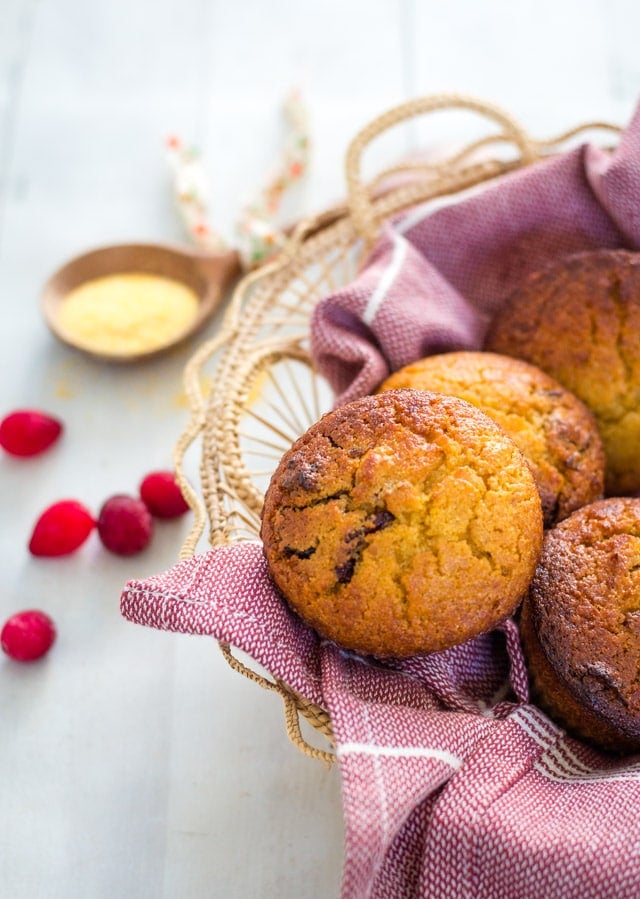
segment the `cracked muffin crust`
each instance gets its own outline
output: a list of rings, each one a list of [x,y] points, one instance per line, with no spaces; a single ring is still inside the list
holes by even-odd
[[[545,535],[542,552],[521,617],[521,632],[535,698],[549,714],[578,736],[610,750],[640,749],[640,498],[612,498],[583,507]]]
[[[604,450],[593,414],[576,396],[534,365],[508,356],[486,352],[460,351],[431,356],[412,363],[394,373],[382,383],[378,392],[396,388],[411,388],[447,394],[466,400],[482,410],[511,437],[528,461],[541,498],[545,527],[550,527],[584,505],[602,498],[604,487]]]
[[[514,292],[490,327],[484,349],[526,360],[542,369],[579,397],[594,412],[606,451],[605,491],[609,495],[623,495],[640,491],[640,280],[640,254],[621,250],[600,250],[571,256],[530,277]]]
[[[459,398],[412,390],[396,390],[362,398],[330,412],[308,430],[283,457],[270,482],[265,499],[261,531],[266,559],[273,579],[293,609],[320,634],[346,649],[382,657],[402,657],[442,650],[491,629],[515,610],[531,579],[542,543],[542,516],[539,496],[525,458],[506,434],[480,410]]]

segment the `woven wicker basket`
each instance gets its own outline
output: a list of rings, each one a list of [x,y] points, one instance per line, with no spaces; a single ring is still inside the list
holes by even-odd
[[[376,237],[382,220],[415,204],[454,195],[563,150],[574,136],[595,128],[616,132],[620,129],[602,122],[587,123],[546,142],[532,139],[508,114],[485,102],[456,94],[424,97],[389,110],[356,134],[346,156],[347,203],[298,225],[283,256],[245,277],[236,289],[218,335],[198,349],[185,369],[185,388],[191,412],[190,422],[176,445],[175,460],[179,482],[196,516],[180,556],[190,558],[207,527],[212,547],[257,538],[264,490],[282,454],[301,433],[332,405],[330,388],[312,369],[308,347],[310,313],[318,299],[352,280]],[[484,118],[491,132],[438,163],[403,164],[387,170],[366,186],[361,177],[362,153],[373,138],[396,124],[421,114],[448,109],[471,111]],[[300,713],[331,742],[331,723],[327,712],[290,691],[285,685],[258,674],[234,657],[226,644],[220,647],[232,667],[264,687],[278,692],[284,701],[287,733],[304,753],[329,762],[334,754],[311,746],[301,735]],[[201,448],[200,489],[196,491],[184,475],[184,455],[196,441]],[[215,390],[207,391],[207,383],[215,384]]]

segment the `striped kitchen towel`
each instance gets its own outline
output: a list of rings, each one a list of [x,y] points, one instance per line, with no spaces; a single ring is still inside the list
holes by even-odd
[[[345,848],[342,899],[627,899],[640,895],[640,758],[615,759],[590,749],[568,736],[527,700],[527,679],[515,624],[509,621],[499,630],[442,653],[385,665],[344,652],[322,640],[289,610],[270,580],[260,543],[250,542],[215,549],[181,562],[163,574],[128,583],[122,595],[121,610],[128,620],[159,629],[218,638],[249,654],[276,678],[330,712],[343,786]]]

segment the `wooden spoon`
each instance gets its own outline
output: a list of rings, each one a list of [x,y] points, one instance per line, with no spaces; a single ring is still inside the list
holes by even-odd
[[[204,325],[219,305],[227,288],[240,272],[240,262],[236,250],[214,255],[162,244],[124,244],[99,248],[74,258],[53,274],[43,287],[42,306],[45,320],[53,334],[63,342],[92,356],[118,362],[130,362],[150,357],[165,351],[190,337]],[[168,342],[151,350],[133,353],[112,353],[92,350],[79,344],[60,324],[60,306],[69,292],[85,282],[110,275],[125,273],[140,273],[157,275],[182,282],[194,291],[199,301],[198,311],[194,319]]]

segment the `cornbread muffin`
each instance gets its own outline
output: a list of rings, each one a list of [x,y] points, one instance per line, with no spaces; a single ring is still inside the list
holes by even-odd
[[[609,495],[622,495],[640,491],[640,291],[640,254],[619,250],[603,250],[573,255],[528,278],[512,296],[491,325],[485,345],[485,349],[523,359],[538,366],[578,396],[594,412],[604,444],[606,456],[605,492]]]
[[[533,624],[530,600],[527,596],[522,604],[519,621],[520,632],[526,659],[530,682],[532,699],[558,723],[573,735],[599,748],[612,752],[632,752],[640,748],[640,742],[626,737],[619,731],[612,727],[583,704],[570,692],[555,673],[544,653]]]
[[[525,459],[507,435],[479,409],[457,398],[413,390],[397,390],[361,398],[327,414],[301,437],[283,457],[269,484],[264,504],[261,534],[271,576],[293,609],[320,634],[347,649],[383,657],[402,657],[442,650],[488,630],[514,611],[530,582],[541,547],[542,517],[539,495]]]
[[[549,714],[578,736],[609,750],[626,751],[640,748],[640,684],[637,677],[640,667],[640,498],[612,498],[583,507],[545,535],[541,557],[523,608],[520,626],[535,698]]]
[[[380,386],[379,391],[397,388],[429,390],[459,397],[480,408],[511,437],[528,461],[541,498],[545,526],[549,527],[582,506],[602,497],[604,488],[604,451],[594,416],[579,399],[535,366],[520,360],[488,352],[450,352],[421,359],[395,372]]]

